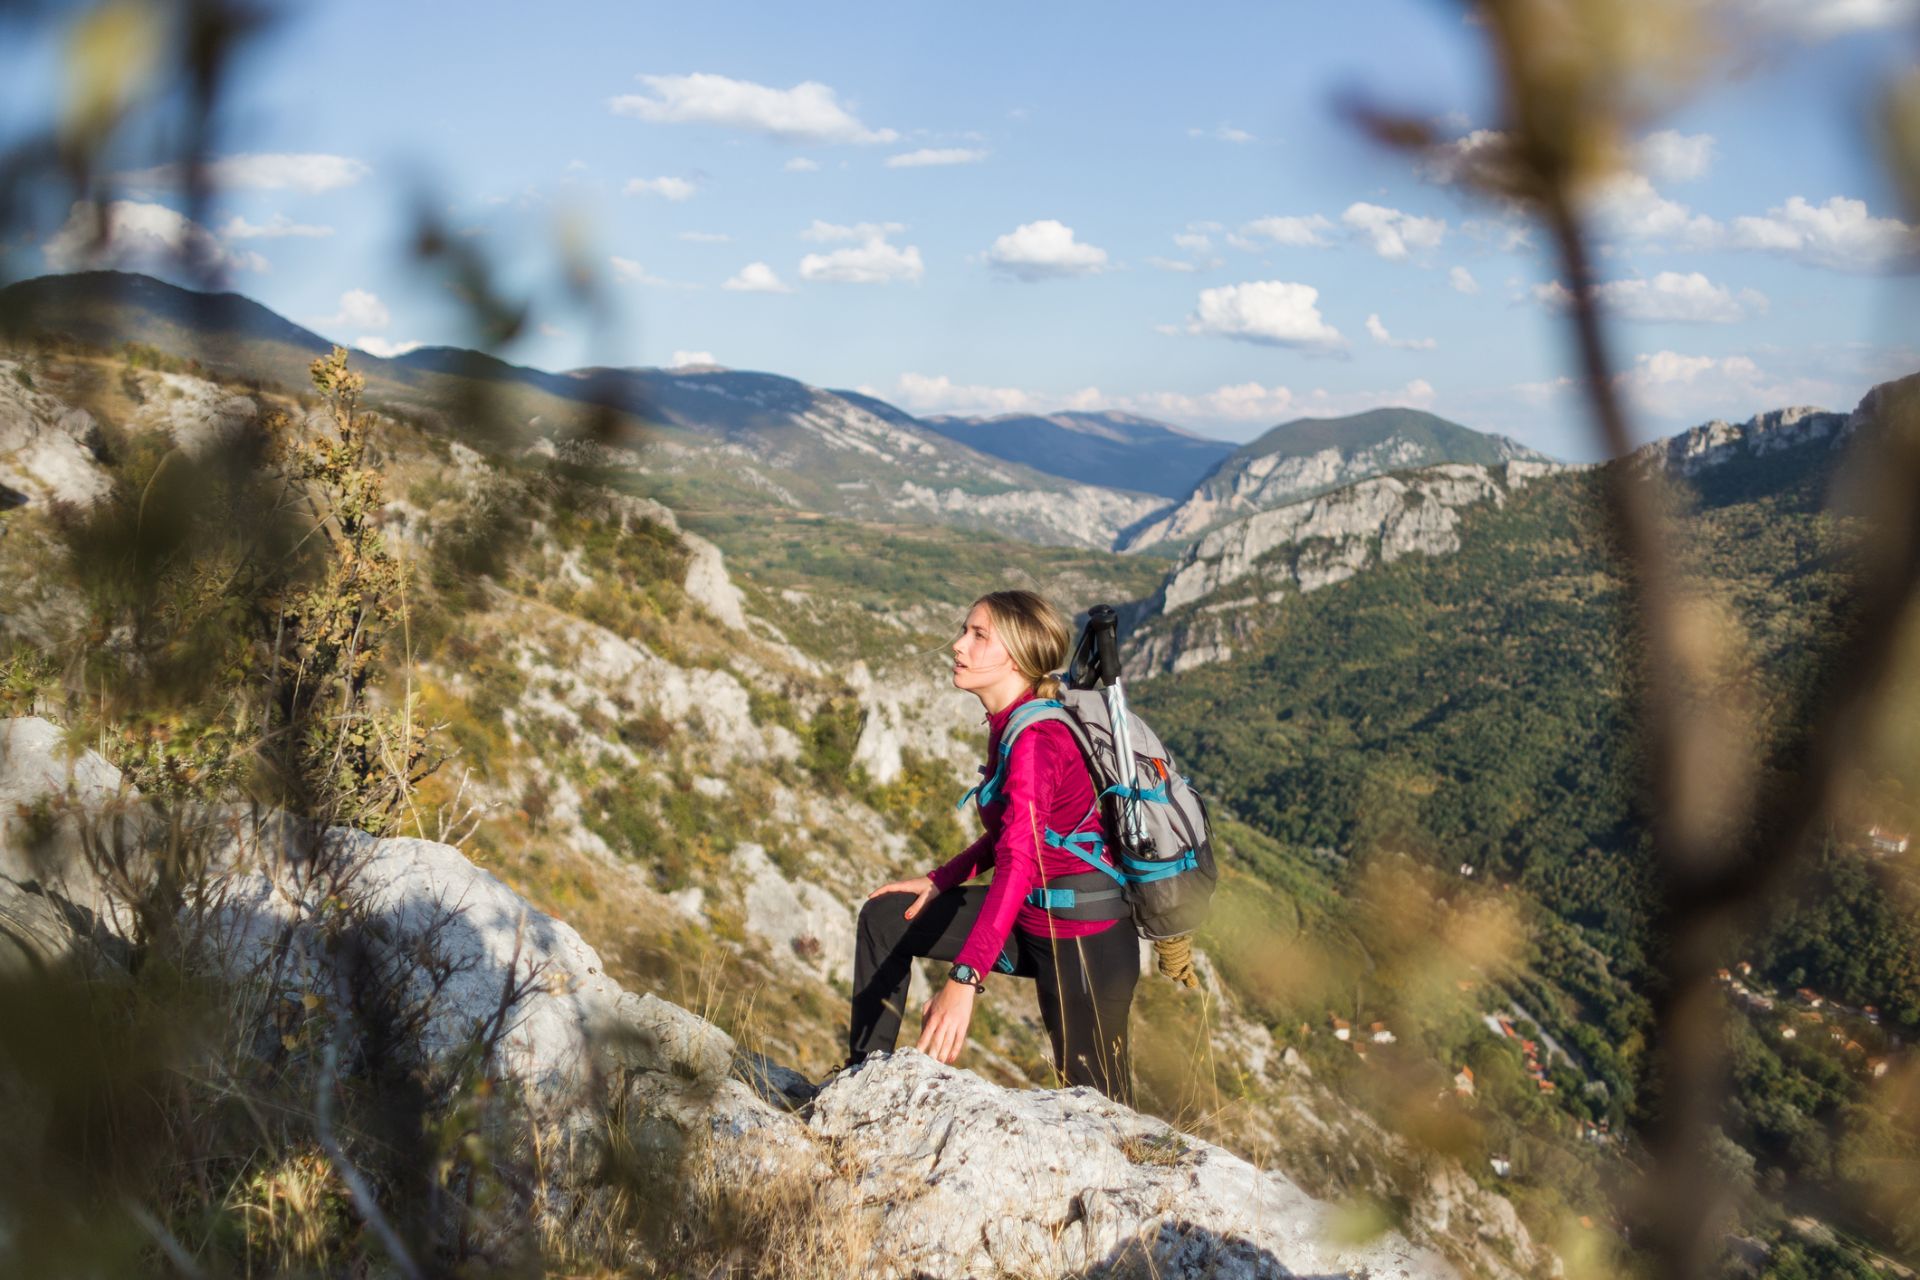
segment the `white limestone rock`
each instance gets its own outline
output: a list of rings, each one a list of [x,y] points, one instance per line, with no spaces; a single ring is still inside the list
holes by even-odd
[[[1643,447],[1633,455],[1645,465],[1689,478],[1738,457],[1758,457],[1817,441],[1840,442],[1845,436],[1849,416],[1806,406],[1797,406],[1758,414],[1739,425],[1716,419]]]
[[[1245,630],[1237,617],[1251,606],[1278,602],[1290,594],[1310,592],[1344,581],[1378,563],[1391,563],[1409,554],[1442,555],[1458,550],[1461,511],[1478,503],[1504,504],[1508,490],[1499,471],[1541,465],[1511,461],[1498,470],[1472,464],[1445,464],[1409,474],[1378,476],[1314,498],[1246,516],[1214,529],[1187,550],[1133,630],[1126,652],[1128,670],[1141,679],[1229,659]],[[1223,593],[1225,589],[1250,577],[1260,584],[1254,595]]]
[[[759,844],[744,842],[734,848],[732,859],[743,890],[746,932],[767,942],[782,960],[789,958],[827,978],[850,981],[855,940],[856,914],[846,899],[811,881],[792,882],[782,873]]]
[[[707,772],[719,771],[737,759],[757,761],[797,759],[801,751],[797,736],[781,725],[760,726],[752,718],[749,690],[732,672],[705,668],[683,668],[606,629],[578,619],[555,615],[544,620],[544,636],[529,636],[529,641],[544,640],[546,651],[575,655],[564,671],[545,662],[531,646],[517,650],[517,662],[530,674],[561,684],[568,702],[591,702],[613,717],[624,714],[611,699],[618,693],[632,706],[652,711],[676,726],[698,726],[688,739],[697,744]]]
[[[1222,523],[1259,511],[1289,505],[1388,472],[1431,465],[1442,460],[1429,445],[1395,434],[1366,448],[1354,450],[1330,447],[1306,454],[1265,453],[1235,465],[1232,461],[1204,480],[1186,500],[1149,522],[1127,531],[1116,549],[1129,553],[1159,544],[1189,542]],[[1539,463],[1542,456],[1503,437],[1492,437],[1503,457]]]
[[[470,1045],[477,1030],[497,1021],[502,1030],[490,1066],[544,1102],[575,1106],[587,1099],[596,1079],[595,1048],[617,1027],[657,1036],[662,1019],[607,977],[599,955],[567,924],[536,910],[491,873],[475,866],[452,846],[416,839],[376,839],[363,832],[335,828],[315,855],[301,858],[283,832],[271,826],[238,849],[217,916],[214,946],[228,973],[264,975],[276,990],[310,992],[332,1002],[349,979],[326,943],[324,922],[337,901],[349,902],[378,972],[392,976],[403,1003],[423,1009],[418,1049],[425,1060],[440,1061]]]
[[[1303,591],[1350,576],[1373,560],[1372,540],[1379,540],[1378,558],[1388,562],[1415,551],[1433,555],[1457,549],[1458,508],[1482,501],[1504,502],[1504,489],[1485,467],[1451,463],[1406,477],[1382,476],[1306,501],[1253,515],[1208,534],[1186,554],[1163,588],[1165,612],[1191,605],[1252,571],[1256,562],[1279,550],[1319,540],[1325,543],[1289,575]]]
[[[88,869],[82,824],[91,816],[131,811],[139,796],[123,784],[121,772],[92,750],[71,751],[65,730],[37,716],[0,720],[0,875],[22,882],[37,882],[96,915],[110,931],[124,933],[133,924],[129,916],[103,889]]]
[[[1045,543],[1077,545],[1107,549],[1121,532],[1166,505],[1163,498],[1088,485],[1076,485],[1056,490],[1015,490],[985,495],[955,486],[941,490],[909,480],[903,482],[889,505],[897,511],[920,510],[981,527]]]
[[[101,499],[112,485],[91,451],[99,430],[87,411],[69,408],[54,397],[19,380],[25,367],[16,361],[0,360],[0,482],[36,501],[63,501],[86,507]]]
[[[737,631],[746,631],[748,626],[744,608],[744,594],[732,582],[725,568],[722,553],[716,545],[696,535],[683,532],[680,537],[691,553],[683,586],[689,596],[724,626]]]
[[[1091,1090],[1007,1090],[912,1051],[876,1058],[834,1078],[813,1101],[810,1130],[831,1142],[850,1178],[822,1189],[823,1210],[876,1216],[875,1254],[929,1278],[1070,1272],[1132,1260],[1159,1275],[1227,1277],[1364,1276],[1380,1279],[1454,1276],[1445,1261],[1391,1233],[1357,1246],[1330,1239],[1332,1211],[1286,1179],[1108,1100]]]
[[[901,774],[905,752],[910,750],[922,758],[944,761],[952,767],[956,780],[970,778],[984,738],[978,701],[954,689],[944,666],[934,671],[929,664],[890,668],[877,674],[857,660],[847,674],[846,681],[861,703],[864,716],[852,759],[875,783],[888,784]],[[959,781],[955,795],[968,783]]]
[[[249,397],[234,394],[214,383],[188,375],[168,373],[157,376],[157,394],[150,394],[130,424],[136,430],[162,430],[168,432],[182,452],[195,459],[202,459],[230,445],[259,421],[259,406]],[[332,434],[332,420],[317,409],[308,414],[308,431]]]

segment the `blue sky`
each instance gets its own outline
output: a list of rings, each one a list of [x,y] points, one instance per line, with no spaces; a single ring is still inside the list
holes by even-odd
[[[154,247],[187,239],[223,260],[230,286],[331,337],[373,349],[470,340],[441,283],[410,266],[403,245],[420,198],[536,301],[534,325],[504,356],[546,368],[707,360],[871,391],[917,412],[1121,408],[1239,440],[1289,418],[1406,402],[1568,457],[1590,457],[1541,236],[1445,180],[1445,167],[1378,150],[1341,120],[1334,102],[1354,92],[1434,118],[1462,139],[1494,123],[1480,32],[1445,2],[1146,6],[420,3],[334,4],[289,14],[254,52],[221,121],[224,192],[196,230],[153,154],[123,153],[115,262],[152,267]],[[1913,0],[1725,0],[1747,31],[1770,36],[1649,130],[1633,170],[1596,198],[1618,350],[1646,435],[1801,401],[1846,408],[1875,380],[1920,369],[1903,269],[1909,231],[1862,128],[1873,87],[1911,59],[1920,12]],[[0,131],[44,123],[59,64],[46,34],[0,52]],[[64,196],[6,260],[14,276],[88,265]],[[601,325],[563,300],[564,244],[597,270],[617,320]]]

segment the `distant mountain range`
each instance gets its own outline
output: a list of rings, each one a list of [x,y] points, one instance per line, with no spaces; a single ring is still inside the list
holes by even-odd
[[[982,528],[1042,542],[1172,553],[1226,521],[1389,471],[1449,462],[1482,463],[1539,456],[1521,446],[1414,410],[1380,410],[1350,418],[1289,422],[1239,449],[1150,419],[1119,413],[920,418],[869,394],[821,389],[781,375],[703,367],[680,369],[593,367],[552,373],[454,347],[424,347],[394,358],[358,355],[371,401],[390,411],[439,421],[451,435],[482,447],[524,447],[531,437],[582,438],[637,451],[653,497],[706,511],[797,510],[883,522],[936,523]],[[37,278],[0,289],[0,334],[63,335],[97,348],[135,341],[221,374],[303,391],[309,362],[334,344],[241,295],[196,293],[135,273],[91,272]]]
[[[1236,450],[1231,443],[1198,435],[1152,419],[1118,412],[1066,412],[1052,415],[1008,415],[987,418],[944,415],[923,419],[933,429],[985,453],[1088,483],[1155,493],[1176,501],[1186,497],[1198,481]]]

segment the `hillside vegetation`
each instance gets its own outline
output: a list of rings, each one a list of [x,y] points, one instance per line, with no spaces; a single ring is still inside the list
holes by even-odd
[[[1138,686],[1135,695],[1201,783],[1274,844],[1270,860],[1323,884],[1337,941],[1313,958],[1333,976],[1319,987],[1286,989],[1263,1009],[1278,1030],[1339,1015],[1420,1028],[1430,1089],[1463,1064],[1479,1073],[1480,1147],[1511,1156],[1520,1184],[1555,1195],[1619,1175],[1617,1136],[1658,1113],[1644,1089],[1659,880],[1651,855],[1633,710],[1637,656],[1601,516],[1603,472],[1549,475],[1497,502],[1466,508],[1456,551],[1384,564],[1311,594],[1236,599],[1232,657]],[[1912,1184],[1882,1177],[1883,1162],[1920,1156],[1920,1123],[1881,1073],[1891,1051],[1920,1032],[1920,887],[1913,862],[1875,856],[1867,829],[1910,830],[1916,817],[1914,756],[1894,749],[1854,781],[1804,872],[1773,918],[1754,922],[1741,959],[1753,967],[1728,994],[1736,1046],[1736,1086],[1724,1120],[1732,1178],[1748,1189],[1758,1233],[1771,1221],[1765,1201],[1815,1210],[1897,1252],[1920,1246],[1902,1199]],[[1751,669],[1728,677],[1751,682],[1769,789],[1798,767],[1799,723],[1838,631],[1851,529],[1830,505],[1837,450],[1825,439],[1700,471],[1682,497],[1688,569],[1750,643]],[[1509,934],[1460,960],[1444,981],[1389,959],[1406,941],[1493,912]],[[1546,1095],[1483,1018],[1494,1013],[1559,1046],[1538,1054]],[[1825,1019],[1812,1023],[1797,988],[1824,996]]]

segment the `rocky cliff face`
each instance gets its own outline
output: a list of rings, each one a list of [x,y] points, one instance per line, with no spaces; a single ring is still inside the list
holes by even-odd
[[[1642,447],[1634,456],[1644,464],[1689,478],[1737,458],[1765,456],[1816,441],[1837,441],[1845,436],[1850,416],[1801,405],[1759,414],[1739,425],[1717,419]]]
[[[1404,474],[1376,477],[1321,496],[1247,516],[1215,530],[1191,546],[1135,624],[1127,668],[1139,677],[1177,672],[1232,656],[1233,613],[1251,606],[1277,603],[1289,595],[1314,591],[1346,579],[1374,564],[1391,563],[1409,554],[1444,555],[1457,550],[1461,510],[1481,502],[1503,503],[1508,492],[1564,467],[1537,461],[1512,461],[1498,467],[1452,464]]]
[[[1122,534],[1116,549],[1131,552],[1162,544],[1187,542],[1223,523],[1252,512],[1293,504],[1311,496],[1349,486],[1372,476],[1453,461],[1432,441],[1395,432],[1375,442],[1358,446],[1330,445],[1305,452],[1279,450],[1230,458],[1202,482],[1183,502]],[[1478,437],[1491,461],[1546,459],[1502,436]]]

